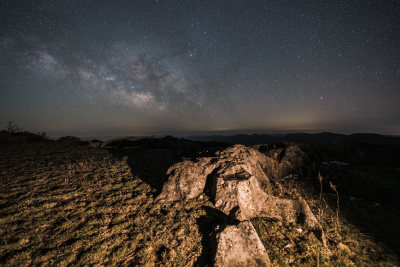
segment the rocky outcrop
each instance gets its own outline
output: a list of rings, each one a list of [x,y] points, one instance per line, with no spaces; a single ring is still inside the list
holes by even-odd
[[[264,248],[259,248],[262,244],[249,220],[257,216],[275,218],[290,222],[297,222],[303,225],[305,229],[314,230],[320,230],[321,228],[306,202],[302,199],[294,200],[277,198],[270,194],[270,181],[266,173],[270,172],[276,174],[275,170],[270,170],[288,163],[296,152],[290,150],[279,160],[268,156],[254,149],[239,145],[237,145],[216,153],[215,157],[208,157],[200,158],[196,161],[184,161],[171,166],[167,172],[168,180],[164,185],[161,194],[156,198],[159,203],[166,203],[194,198],[205,192],[210,196],[216,208],[230,217],[232,222],[241,222],[225,226],[224,230],[217,235],[217,250],[215,264],[221,266],[237,266],[270,265]],[[288,160],[282,161],[286,156]]]
[[[265,171],[268,177],[275,178],[283,178],[293,173],[298,174],[302,174],[304,166],[308,160],[307,155],[302,151],[298,145],[287,145],[283,144],[267,145],[257,145],[252,147],[267,156],[267,167]]]
[[[217,177],[222,177],[226,180],[234,180],[235,177],[240,178],[242,170],[253,175],[257,180],[260,186],[267,192],[270,190],[269,180],[262,169],[266,167],[266,156],[253,149],[250,149],[242,145],[238,145],[216,153],[216,157],[205,157],[197,159],[197,161],[187,161],[180,162],[170,167],[167,172],[168,180],[164,185],[162,191],[157,200],[161,202],[170,202],[180,200],[184,200],[196,197],[204,191],[207,180],[211,188],[207,188],[214,197],[216,193],[216,188]]]
[[[158,197],[158,200],[162,202],[168,202],[180,200],[185,200],[197,197],[199,195],[202,193],[206,184],[207,177],[214,169],[216,165],[210,162],[212,158],[200,158],[198,162],[188,161],[179,162],[168,169],[167,174],[169,177],[166,183],[164,183],[163,189],[161,193]]]
[[[273,159],[253,149],[240,145],[236,145],[225,150],[218,152],[215,157],[208,157],[200,158],[196,161],[184,161],[176,164],[169,168],[167,172],[168,180],[164,185],[161,193],[157,198],[157,202],[166,203],[181,200],[185,200],[197,197],[204,191],[208,191],[214,203],[216,208],[238,220],[248,220],[257,216],[273,217],[289,221],[303,221],[309,229],[314,229],[318,223],[304,200],[294,200],[277,198],[269,194],[270,188],[269,178],[266,176],[265,171],[271,168]]]

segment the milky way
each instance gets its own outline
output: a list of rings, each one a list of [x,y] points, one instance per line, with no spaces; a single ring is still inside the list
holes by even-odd
[[[83,136],[142,134],[184,134],[225,131],[238,132],[313,131],[400,133],[400,1],[162,1],[72,1],[0,1],[0,125],[3,129],[9,120],[13,120],[26,129],[33,131],[45,131],[52,135],[73,134]]]

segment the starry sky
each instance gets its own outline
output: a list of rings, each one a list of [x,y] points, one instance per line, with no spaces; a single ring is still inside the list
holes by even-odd
[[[369,132],[388,134],[400,134],[400,1],[336,0],[303,1],[281,0],[277,1],[135,0],[118,1],[88,0],[84,1],[70,0],[37,1],[27,0],[0,0],[0,127],[4,128],[10,119],[28,131],[45,131],[50,135],[70,135],[85,136],[147,134],[177,134],[235,132],[331,131],[344,133]]]

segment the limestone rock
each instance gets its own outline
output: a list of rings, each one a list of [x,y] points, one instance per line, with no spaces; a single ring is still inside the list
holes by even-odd
[[[215,207],[221,211],[239,221],[248,220],[258,216],[263,217],[275,218],[289,222],[296,222],[302,224],[307,230],[315,230],[320,228],[316,219],[306,202],[302,199],[296,200],[278,198],[265,193],[260,187],[256,178],[246,171],[237,169],[237,173],[234,175],[224,173],[219,175],[216,179]]]
[[[183,161],[171,166],[167,172],[168,180],[164,185],[162,191],[156,200],[163,202],[168,202],[187,199],[194,198],[203,192],[209,175],[214,176],[209,178],[215,179],[211,183],[215,186],[216,182],[216,176],[221,175],[228,179],[230,175],[235,176],[239,171],[245,171],[255,177],[264,190],[270,190],[269,180],[265,174],[263,168],[266,162],[266,157],[262,153],[241,145],[237,145],[222,151],[218,152],[216,157],[204,157],[197,160],[199,161]],[[215,194],[215,188],[212,189],[212,193]]]
[[[206,183],[210,185],[211,197],[217,209],[239,221],[248,220],[255,217],[260,216],[276,218],[290,222],[298,222],[304,225],[305,228],[311,230],[319,228],[319,224],[304,200],[293,200],[277,198],[267,193],[269,186],[269,180],[264,171],[271,167],[270,162],[272,159],[254,149],[241,145],[236,145],[227,149],[217,152],[215,157],[204,157],[197,160],[199,161],[186,161],[180,162],[172,166],[167,172],[168,180],[164,185],[161,193],[157,199],[160,202],[169,202],[194,198],[201,194],[205,189]],[[296,153],[298,152],[296,148],[289,148],[284,157],[294,158]]]
[[[295,200],[278,198],[273,196],[269,195],[267,199],[264,203],[264,207],[262,211],[258,215],[263,217],[276,218],[283,221],[292,222],[296,222],[304,226],[305,229],[312,230],[320,230],[321,228],[318,222],[305,200],[301,199]]]
[[[230,225],[225,227],[222,232],[217,234],[217,250],[214,262],[215,266],[270,266],[268,254],[250,221],[244,221],[236,225]]]
[[[221,170],[220,169],[219,173],[224,173],[225,176],[229,175],[229,173],[234,174],[235,168],[240,171],[242,170],[246,171],[250,174],[255,177],[260,185],[266,192],[270,192],[270,184],[269,179],[266,175],[264,169],[267,168],[267,163],[268,158],[263,154],[254,149],[252,149],[242,145],[236,145],[232,147],[216,153]]]
[[[157,197],[157,201],[162,202],[170,202],[180,200],[184,200],[194,198],[203,192],[206,182],[207,176],[212,172],[215,167],[214,164],[210,163],[211,158],[202,158],[197,162],[190,161],[186,160],[178,163],[174,165],[167,170],[167,176],[170,176],[165,184],[164,182],[163,188],[161,194]]]
[[[217,186],[215,198],[215,204],[216,208],[240,221],[250,219],[257,216],[263,210],[265,201],[268,197],[266,193],[261,189],[255,177],[243,170],[243,171],[236,174],[234,178],[223,176],[217,178]]]
[[[276,218],[288,222],[296,222],[302,224],[305,229],[318,230],[325,245],[325,240],[320,226],[306,202],[302,199],[294,200],[277,198],[268,193],[270,188],[269,179],[265,173],[269,171],[274,175],[278,175],[277,170],[272,168],[289,165],[302,164],[289,159],[295,159],[296,149],[289,149],[280,161],[270,157],[254,149],[240,145],[236,145],[227,149],[217,152],[215,157],[206,157],[200,158],[195,161],[183,161],[172,166],[167,172],[168,180],[164,185],[161,193],[157,198],[158,203],[164,203],[195,198],[203,192],[209,192],[216,209],[229,216],[232,224],[225,227],[223,231],[217,234],[217,251],[215,259],[215,266],[269,266],[269,261],[267,253],[249,220],[257,216],[262,217]]]
[[[308,159],[307,156],[301,149],[298,145],[288,145],[282,144],[278,146],[276,145],[257,145],[252,147],[267,156],[267,160],[265,171],[268,177],[275,178],[283,178],[290,174],[294,173],[301,174],[306,163]]]

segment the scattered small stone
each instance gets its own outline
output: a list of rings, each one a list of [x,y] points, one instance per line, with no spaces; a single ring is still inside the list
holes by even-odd
[[[337,246],[338,249],[346,254],[351,254],[351,252],[350,248],[346,245],[342,243],[339,243]]]
[[[285,249],[283,250],[293,247],[293,244],[288,244],[282,248]]]

